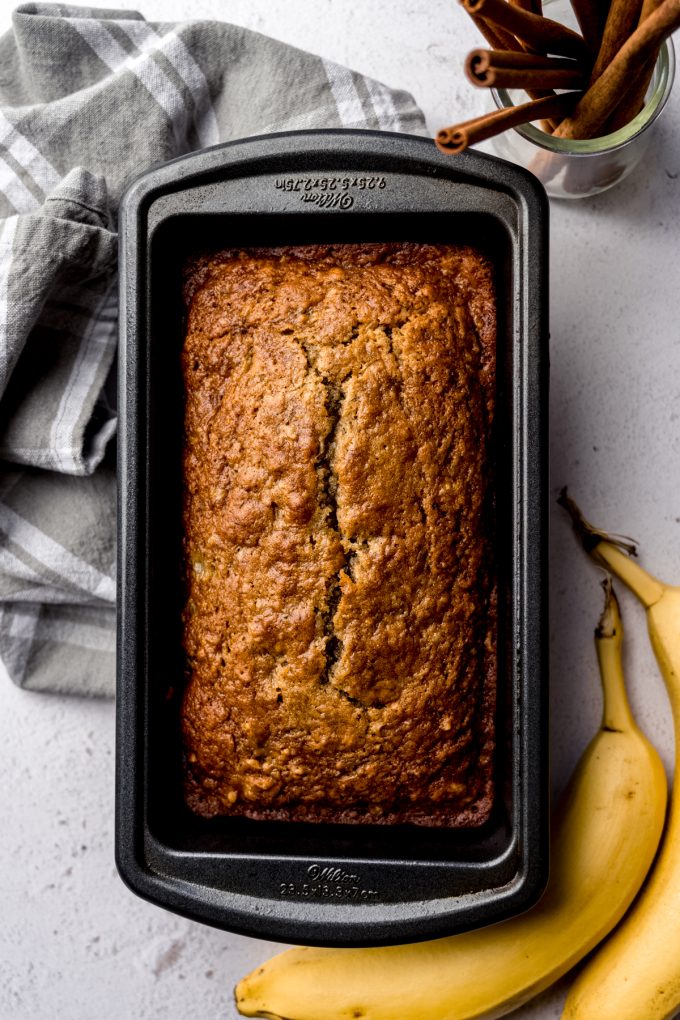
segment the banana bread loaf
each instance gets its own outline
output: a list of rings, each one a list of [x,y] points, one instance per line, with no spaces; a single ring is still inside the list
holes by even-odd
[[[487,820],[492,806],[496,652],[492,427],[494,413],[496,321],[492,266],[471,247],[411,243],[363,244],[225,250],[191,260],[184,279],[188,318],[182,363],[185,387],[184,512],[186,599],[183,622],[188,677],[182,710],[187,804],[202,816],[236,814],[269,819],[474,826]]]

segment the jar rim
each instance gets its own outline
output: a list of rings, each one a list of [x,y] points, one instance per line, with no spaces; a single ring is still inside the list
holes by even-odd
[[[662,46],[655,66],[654,75],[656,82],[651,95],[642,110],[626,125],[612,133],[588,139],[576,139],[555,137],[530,124],[521,125],[512,129],[537,146],[551,152],[555,152],[577,156],[593,156],[615,151],[627,145],[650,127],[659,115],[666,104],[672,88],[675,72],[675,53],[672,41],[669,37]],[[501,88],[491,88],[493,99],[499,109],[508,108],[515,105],[508,89]]]

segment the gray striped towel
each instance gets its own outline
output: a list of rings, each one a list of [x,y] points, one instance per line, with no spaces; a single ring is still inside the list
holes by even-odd
[[[412,98],[337,65],[242,28],[218,22],[196,21],[179,24],[149,24],[137,13],[31,2],[15,9],[12,29],[0,42],[0,658],[12,681],[28,689],[111,696],[114,691],[115,629],[115,464],[110,442],[116,428],[114,364],[117,338],[116,211],[127,182],[154,164],[221,141],[278,130],[342,126],[423,133],[424,121]]]

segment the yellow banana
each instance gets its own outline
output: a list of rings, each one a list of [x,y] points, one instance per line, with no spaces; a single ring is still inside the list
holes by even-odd
[[[237,1007],[243,1015],[294,1020],[462,1020],[501,1017],[547,987],[593,948],[617,923],[636,894],[653,859],[662,830],[666,803],[666,779],[659,757],[634,722],[626,696],[621,663],[622,629],[616,600],[609,589],[606,608],[595,636],[604,689],[603,725],[581,757],[564,796],[553,833],[551,877],[544,897],[534,909],[518,917],[481,930],[419,944],[382,948],[334,950],[298,947],[275,957],[241,981],[235,991]]]
[[[596,530],[585,521],[573,502],[563,493],[561,500],[570,512],[585,547],[594,559],[618,576],[645,606],[650,639],[669,695],[673,715],[676,749],[674,789],[668,827],[649,882],[639,899],[620,927],[586,967],[570,991],[563,1014],[564,1020],[666,1020],[680,1011],[680,588],[664,584],[645,571],[625,554],[635,550],[625,541]]]

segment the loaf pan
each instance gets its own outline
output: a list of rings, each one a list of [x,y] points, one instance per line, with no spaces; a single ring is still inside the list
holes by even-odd
[[[313,945],[355,946],[408,942],[462,931],[500,920],[528,908],[541,894],[548,872],[546,582],[547,393],[547,208],[543,189],[528,172],[476,152],[446,158],[426,139],[396,134],[334,130],[271,135],[218,146],[154,168],[130,186],[121,207],[121,308],[119,467],[119,555],[116,846],[118,868],[125,882],[142,897],[192,918],[246,935]],[[496,267],[499,302],[497,432],[497,556],[500,585],[496,803],[491,820],[480,829],[293,823],[227,818],[206,821],[190,813],[181,799],[179,708],[184,673],[180,634],[182,389],[179,360],[182,338],[181,265],[193,251],[236,246],[407,240],[472,243],[490,255]]]

